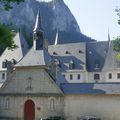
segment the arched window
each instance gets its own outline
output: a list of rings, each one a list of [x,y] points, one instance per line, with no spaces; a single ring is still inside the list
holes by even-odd
[[[9,98],[5,98],[5,109],[9,109],[10,105],[10,99]]]
[[[50,110],[54,110],[55,108],[55,101],[52,97],[52,99],[50,99],[50,107],[49,105]]]
[[[71,69],[69,70],[74,69],[74,65],[75,67],[74,62],[73,60],[70,60],[69,65],[69,69]]]
[[[32,88],[32,78],[30,76],[27,80],[26,85],[26,90],[31,90]]]

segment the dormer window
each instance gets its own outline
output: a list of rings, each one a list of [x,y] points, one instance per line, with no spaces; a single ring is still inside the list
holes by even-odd
[[[66,51],[66,54],[70,54],[70,52],[68,51]]]
[[[69,67],[70,71],[72,69],[74,69],[74,65],[75,67],[74,62],[72,59],[69,63]]]
[[[100,61],[99,60],[95,60],[94,64],[94,68],[97,69],[101,68],[100,67]]]
[[[53,55],[57,55],[57,53],[55,52],[53,52]]]
[[[12,59],[12,63],[15,65],[17,62],[15,59]]]
[[[4,60],[2,63],[2,68],[7,68],[7,60]]]
[[[89,51],[89,54],[92,54],[92,51]]]
[[[54,60],[56,65],[59,65],[60,63],[58,59],[56,59]]]
[[[83,53],[83,51],[81,50],[79,50],[79,53]]]
[[[106,48],[104,51],[104,54],[108,53],[107,52]]]

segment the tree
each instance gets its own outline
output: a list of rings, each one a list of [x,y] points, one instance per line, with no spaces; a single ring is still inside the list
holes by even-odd
[[[2,48],[9,47],[7,48],[12,49],[18,47],[14,44],[13,37],[14,36],[12,30],[10,29],[11,28],[0,23],[0,48]],[[11,9],[12,9],[12,4],[15,3],[20,4],[18,3],[25,1],[23,0],[0,0],[0,8],[5,8],[3,9],[7,11]]]
[[[0,7],[2,7],[6,10],[8,11],[9,10],[13,8],[12,5],[14,3],[20,4],[18,3],[24,2],[24,0],[0,0]]]
[[[116,8],[115,11],[116,11],[119,18],[118,21],[119,26],[120,24],[120,8]]]
[[[120,52],[120,36],[118,36],[114,39],[113,43],[113,47],[116,52]],[[116,8],[115,11],[116,11],[119,18],[118,21],[119,26],[120,24],[120,9],[118,8]]]
[[[14,34],[10,28],[4,25],[0,24],[0,48],[4,48],[7,47],[11,49],[16,48],[14,47],[18,47],[14,44],[13,38]]]

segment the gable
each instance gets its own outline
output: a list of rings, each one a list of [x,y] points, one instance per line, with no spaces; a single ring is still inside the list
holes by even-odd
[[[54,94],[62,94],[62,92],[55,82],[54,81],[44,69],[37,68],[31,69],[30,68],[24,69],[19,69],[21,68],[18,69],[12,74],[10,79],[9,79],[4,83],[2,88],[1,88],[0,92],[4,94],[18,94],[16,95],[21,94],[34,94],[38,95],[43,94],[41,95]]]
[[[6,68],[2,68],[2,62],[6,60],[11,61],[14,59],[17,63],[27,52],[28,50],[28,45],[21,33],[17,33],[15,37],[13,39],[14,42],[17,47],[18,48],[13,49],[13,50],[8,48],[7,47],[1,56],[0,61],[0,70],[6,70]]]

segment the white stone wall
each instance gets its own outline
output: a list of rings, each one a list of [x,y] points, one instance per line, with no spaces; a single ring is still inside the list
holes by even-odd
[[[64,108],[65,115],[67,119],[68,120],[76,120],[81,116],[86,116],[84,115],[90,116],[94,116],[99,117],[103,120],[120,120],[120,95],[66,95],[65,98],[65,110]]]
[[[64,75],[66,79],[68,82],[69,83],[81,83],[89,81],[87,79],[87,72],[86,71],[74,70],[70,70],[64,73],[61,74]],[[70,80],[70,75],[74,76],[73,77],[73,78],[74,79]],[[80,79],[78,79],[78,75],[80,75]]]
[[[120,78],[117,78],[117,74],[120,73],[120,70],[116,70],[112,71],[108,71],[110,72],[106,71],[106,75],[105,78],[106,82],[120,82]],[[108,78],[108,74],[111,73],[112,74],[112,78],[110,79]]]
[[[99,78],[98,82],[120,82],[120,78],[117,78],[117,74],[120,73],[120,70],[112,70],[114,71],[110,70],[112,71],[108,71],[96,72],[88,72],[88,77],[87,81],[91,83],[95,82],[94,78],[94,74],[99,74],[100,76],[100,80]],[[113,78],[109,79],[109,73],[113,74],[112,75],[112,77]]]
[[[0,97],[0,117],[7,118],[5,117],[12,118],[21,118],[19,119],[23,120],[24,116],[24,105],[27,100],[32,100],[34,102],[35,106],[35,118],[36,120],[42,118],[52,116],[63,116],[64,109],[63,111],[64,106],[64,102],[63,97],[57,97],[53,96],[45,97],[40,96],[38,97],[33,97],[25,95],[27,96],[25,97],[19,96],[9,97],[9,96],[4,97]],[[55,108],[54,110],[50,110],[49,103],[50,105],[49,101],[50,103],[50,98],[53,98],[55,101]],[[7,110],[5,107],[5,98],[7,98],[5,97],[10,98],[9,108]]]

